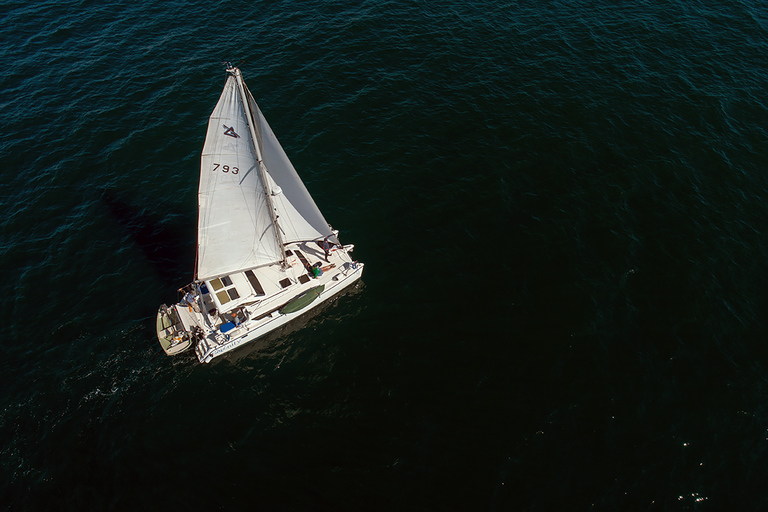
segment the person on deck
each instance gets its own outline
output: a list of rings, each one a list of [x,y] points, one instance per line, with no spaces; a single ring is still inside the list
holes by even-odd
[[[189,308],[199,312],[199,309],[196,302],[197,297],[194,292],[194,288],[190,287],[188,291],[184,297],[184,301],[188,304]]]
[[[314,278],[318,278],[323,275],[324,272],[331,269],[335,267],[335,264],[327,265],[329,266],[321,267],[321,262],[316,262],[312,268],[312,273],[313,271]]]
[[[323,239],[322,244],[321,244],[325,254],[325,258],[326,262],[331,262],[329,261],[330,251],[331,245],[328,239],[329,238],[328,236]]]

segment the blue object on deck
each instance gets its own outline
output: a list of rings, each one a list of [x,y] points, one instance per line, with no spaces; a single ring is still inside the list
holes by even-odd
[[[225,333],[235,328],[235,324],[231,322],[226,322],[220,326],[220,332]]]

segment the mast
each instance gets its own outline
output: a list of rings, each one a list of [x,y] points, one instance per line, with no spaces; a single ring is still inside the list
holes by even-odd
[[[263,158],[258,143],[253,116],[248,99],[246,95],[242,75],[239,69],[228,64],[227,71],[235,77],[251,135],[258,164],[259,171],[275,233],[276,238],[282,254],[282,265],[285,266],[287,258],[283,241],[280,232],[280,228],[277,222],[277,218],[271,197],[271,193],[266,176],[266,168],[263,162]]]

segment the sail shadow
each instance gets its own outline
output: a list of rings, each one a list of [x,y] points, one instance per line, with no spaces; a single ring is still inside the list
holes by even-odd
[[[256,165],[252,165],[242,176],[239,183],[242,186],[246,179],[253,171],[256,167]]]
[[[104,189],[101,199],[122,232],[126,232],[168,286],[175,286],[184,279],[191,280],[190,269],[194,267],[196,231],[196,216],[192,213],[184,215],[163,216],[153,212],[147,212],[145,208],[137,204],[133,204],[124,199],[113,189]]]

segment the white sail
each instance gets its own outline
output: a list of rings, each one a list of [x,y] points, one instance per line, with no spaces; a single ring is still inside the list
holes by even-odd
[[[256,130],[261,143],[260,147],[269,178],[273,181],[268,184],[272,194],[272,201],[278,216],[278,223],[284,243],[317,239],[332,235],[331,229],[293,166],[261,111],[246,87],[248,98],[255,116]]]
[[[279,261],[282,255],[270,213],[243,104],[235,76],[229,76],[221,96],[209,120],[208,129],[202,155],[199,190],[198,249],[197,278],[201,280]]]

